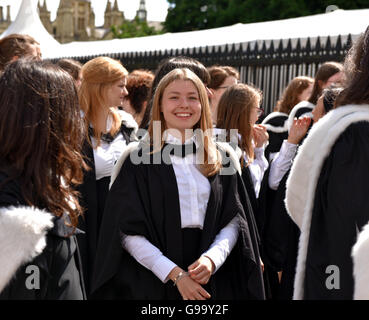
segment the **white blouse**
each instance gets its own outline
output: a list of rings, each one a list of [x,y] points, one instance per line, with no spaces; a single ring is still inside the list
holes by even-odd
[[[281,147],[280,151],[276,155],[270,165],[271,166],[269,175],[268,180],[269,187],[273,190],[277,190],[282,179],[286,172],[290,169],[297,150],[298,145],[290,143],[286,140],[284,140]]]
[[[254,146],[254,158],[253,162],[249,166],[249,168],[254,188],[257,199],[258,198],[261,186],[265,171],[268,169],[269,164],[264,154],[266,143],[261,147],[257,148]],[[215,141],[219,137],[221,141],[225,141],[226,135],[226,129],[214,128],[213,130],[213,134]],[[236,151],[239,155],[240,159],[243,154],[243,158],[246,163],[248,162],[246,152],[242,152],[238,146],[236,146]],[[237,137],[231,137],[236,141],[241,139],[241,135],[237,133]],[[237,131],[235,129],[235,134]]]
[[[127,143],[120,132],[110,144],[106,142],[101,140],[100,144],[96,149],[97,142],[95,138],[91,137],[91,143],[92,141],[94,160],[95,166],[96,180],[106,177],[110,177],[114,166],[116,162],[120,157],[125,149]],[[109,131],[112,125],[112,115],[108,115],[106,130]]]
[[[182,158],[174,155],[170,155],[177,182],[180,206],[181,224],[181,228],[203,228],[207,206],[211,190],[209,181],[199,170],[196,166],[196,154],[189,154]],[[148,241],[145,237],[137,235],[132,236],[122,234],[122,247],[129,252],[138,262],[153,272],[162,282],[167,282],[169,273],[177,265],[162,254],[162,252]],[[238,236],[238,220],[236,216],[230,223],[221,230],[208,250],[202,254],[210,258],[215,264],[215,273],[224,262],[236,243]],[[168,134],[166,141],[175,144],[182,144],[180,140]],[[186,144],[196,142],[194,136],[185,142]]]
[[[254,148],[254,158],[253,162],[249,165],[249,168],[254,188],[256,196],[258,199],[261,186],[265,171],[267,170],[269,165],[267,160],[264,154],[264,147],[259,147],[261,148]],[[245,155],[244,157],[247,162],[247,158]]]

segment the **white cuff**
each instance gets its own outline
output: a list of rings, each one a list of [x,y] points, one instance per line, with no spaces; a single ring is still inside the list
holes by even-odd
[[[157,259],[154,264],[151,270],[163,283],[165,283],[169,280],[168,276],[169,274],[177,265],[163,255]]]
[[[204,253],[202,256],[205,256],[212,260],[213,264],[214,262],[215,269],[213,270],[213,274],[215,273],[224,262],[227,257],[217,246],[214,246]]]
[[[262,158],[264,155],[264,147],[257,147],[259,148],[254,148],[254,150],[255,158],[258,159]]]
[[[286,140],[284,140],[281,147],[280,152],[280,154],[284,156],[284,158],[288,158],[292,160],[295,155],[295,154],[297,150],[298,145],[297,144],[293,144],[289,142]]]

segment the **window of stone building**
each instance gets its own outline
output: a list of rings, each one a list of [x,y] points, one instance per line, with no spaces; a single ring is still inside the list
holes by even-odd
[[[78,19],[78,30],[83,30],[85,27],[85,19],[80,17]]]

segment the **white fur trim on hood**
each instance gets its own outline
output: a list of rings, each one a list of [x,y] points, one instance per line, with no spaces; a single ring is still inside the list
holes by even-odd
[[[129,143],[122,154],[118,160],[115,164],[112,171],[110,185],[109,184],[109,189],[110,189],[118,175],[124,162],[129,155],[130,155],[133,150],[137,149],[139,142],[132,142],[130,143]]]
[[[138,129],[138,125],[137,123],[131,114],[123,110],[118,110],[119,116],[120,114],[121,119],[126,127],[129,128],[133,128],[135,133],[136,133]]]
[[[0,209],[0,292],[4,289],[16,272],[19,267],[32,260],[43,251],[46,245],[46,232],[53,227],[53,215],[44,211],[30,207],[4,207]]]
[[[236,152],[233,148],[229,143],[225,142],[221,142],[217,141],[216,144],[221,149],[227,153],[228,153],[229,157],[232,162],[235,169],[241,176],[242,173],[240,164],[240,160],[239,160],[242,155],[242,151],[241,150],[237,145]]]
[[[346,129],[350,125],[359,121],[369,121],[369,105],[349,105],[332,110],[314,125],[299,150],[292,166],[290,174],[287,180],[287,185],[285,202],[287,210],[294,222],[299,226],[301,233],[299,243],[299,248],[296,271],[294,290],[294,299],[303,299],[303,293],[306,257],[309,239],[312,211],[316,187],[318,180],[324,161],[330,153],[331,149],[338,138]]]
[[[353,261],[354,287],[354,300],[369,300],[369,224],[367,224],[359,234],[357,241],[353,247],[352,254]]]
[[[261,124],[265,126],[267,130],[276,133],[280,133],[287,132],[288,130],[288,114],[280,112],[272,112],[263,120]],[[281,116],[285,116],[286,118],[286,119],[283,126],[274,126],[268,123],[267,122],[272,119]]]
[[[290,131],[291,126],[292,128],[293,121],[295,117],[298,110],[302,108],[309,108],[312,110],[314,109],[315,105],[307,101],[301,101],[295,106],[294,106],[289,115],[288,120],[288,124],[287,122],[288,127],[288,131]],[[312,113],[310,112],[306,112],[308,113],[301,114],[299,118],[307,116],[308,117],[312,117]]]

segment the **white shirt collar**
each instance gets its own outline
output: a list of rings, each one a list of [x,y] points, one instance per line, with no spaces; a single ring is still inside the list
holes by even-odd
[[[196,147],[198,147],[198,143],[195,135],[192,135],[190,138],[186,139],[184,143],[182,143],[182,140],[176,137],[167,131],[166,131],[163,138],[164,138],[164,141],[171,144],[181,145],[182,144],[188,144],[195,143]]]

